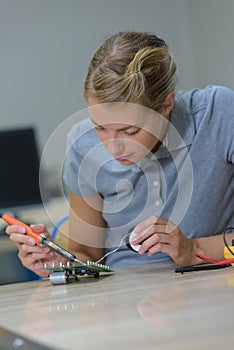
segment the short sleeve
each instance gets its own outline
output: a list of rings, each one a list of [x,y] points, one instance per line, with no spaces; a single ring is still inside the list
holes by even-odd
[[[218,154],[220,158],[229,163],[234,163],[234,93],[231,89],[221,86],[208,85],[204,90],[198,90],[193,93],[193,111],[200,121],[199,128],[204,130],[211,144],[213,144],[213,150]]]
[[[97,192],[93,186],[93,182],[90,177],[92,173],[91,168],[91,164],[83,161],[85,158],[89,151],[92,146],[90,140],[96,135],[93,135],[93,131],[91,128],[83,132],[83,125],[76,124],[71,130],[68,135],[67,140],[67,146],[66,153],[63,166],[63,180],[65,185],[74,193],[83,197],[89,197],[95,194]]]
[[[215,130],[217,137],[218,147],[223,150],[224,159],[228,162],[234,164],[234,93],[232,90],[225,87],[218,87],[215,93],[214,100],[214,106],[215,104],[214,112],[217,116],[216,117],[216,126]]]

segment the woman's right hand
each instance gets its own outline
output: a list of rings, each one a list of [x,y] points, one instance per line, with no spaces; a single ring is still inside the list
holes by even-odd
[[[10,236],[10,240],[16,245],[19,251],[18,256],[22,263],[22,265],[31,270],[38,275],[42,277],[48,277],[50,271],[43,269],[46,262],[50,266],[54,262],[57,266],[62,258],[48,247],[39,247],[34,239],[26,235],[26,231],[23,227],[15,225],[11,225],[6,228],[6,233]],[[32,225],[30,226],[34,232],[45,232],[45,226],[41,224],[36,225]]]

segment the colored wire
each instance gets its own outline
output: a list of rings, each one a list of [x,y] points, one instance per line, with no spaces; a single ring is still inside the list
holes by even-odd
[[[53,228],[51,232],[51,237],[53,238],[55,237],[58,230],[63,223],[69,219],[69,215],[67,215],[65,216],[58,221]]]

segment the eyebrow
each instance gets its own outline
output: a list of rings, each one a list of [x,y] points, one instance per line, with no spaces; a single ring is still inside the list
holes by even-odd
[[[123,131],[127,130],[131,128],[142,128],[142,126],[138,125],[130,125],[128,126],[127,126],[123,128],[118,129],[118,131]],[[104,128],[103,126],[98,124],[91,118],[90,118],[92,122],[93,122],[95,126]],[[108,124],[107,122],[106,124]]]

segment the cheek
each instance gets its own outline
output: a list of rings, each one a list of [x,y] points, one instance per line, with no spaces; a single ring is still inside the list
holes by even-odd
[[[96,131],[96,133],[101,143],[103,143],[107,141],[108,139],[108,135],[103,132],[100,132]]]
[[[151,151],[152,149],[158,141],[156,138],[148,133],[143,133],[136,141],[138,145],[138,148],[142,150],[142,152],[144,152]]]

